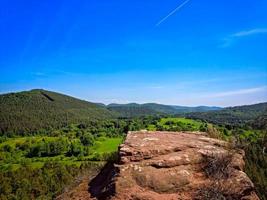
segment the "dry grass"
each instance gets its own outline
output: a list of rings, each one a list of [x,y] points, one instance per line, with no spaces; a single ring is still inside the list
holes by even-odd
[[[235,197],[232,196],[228,194],[228,192],[224,189],[222,185],[214,183],[210,186],[208,186],[201,188],[197,190],[195,195],[194,200],[239,200],[239,198]]]
[[[225,154],[214,154],[210,156],[206,156],[204,159],[204,162],[205,164],[203,168],[204,171],[207,176],[218,180],[222,179],[226,179],[229,178],[232,170],[230,167],[231,162],[233,157],[233,154],[232,153],[229,153]]]
[[[209,137],[217,139],[223,139],[222,136],[222,135],[213,125],[209,124],[207,128],[207,132]]]
[[[217,189],[218,188],[210,187],[205,187],[207,188],[202,188],[198,190],[194,199],[195,200],[225,200],[227,199],[223,193],[224,192]]]

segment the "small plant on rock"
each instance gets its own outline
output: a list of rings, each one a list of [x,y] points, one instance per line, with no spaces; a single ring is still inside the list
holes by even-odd
[[[231,153],[228,153],[224,154],[215,154],[208,156],[205,157],[204,160],[205,165],[204,165],[203,169],[206,175],[209,177],[220,180],[221,179],[226,179],[230,176],[231,172],[231,170],[230,166],[233,156],[233,154]]]

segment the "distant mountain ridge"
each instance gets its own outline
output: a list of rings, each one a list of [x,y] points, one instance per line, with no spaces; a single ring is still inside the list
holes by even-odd
[[[198,119],[204,120],[212,123],[219,124],[240,125],[248,123],[252,125],[257,128],[266,128],[267,130],[267,102],[263,103],[261,103],[250,105],[238,106],[232,107],[228,107],[217,111],[203,112],[195,112],[187,113],[185,116],[189,118]]]
[[[121,114],[121,116],[126,117],[136,117],[148,115],[154,115],[171,114],[171,115],[187,113],[192,112],[203,112],[215,110],[220,110],[223,108],[219,107],[200,106],[194,107],[181,106],[171,105],[167,105],[154,103],[136,104],[138,103],[120,104],[113,104],[115,103],[107,105],[107,107],[109,110],[117,112]]]

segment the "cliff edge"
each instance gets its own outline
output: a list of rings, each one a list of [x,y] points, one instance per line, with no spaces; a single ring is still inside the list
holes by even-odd
[[[189,200],[193,199],[198,200],[225,200],[258,200],[253,184],[248,177],[243,171],[244,167],[244,152],[240,150],[232,150],[227,142],[207,137],[205,133],[163,132],[141,132],[130,132],[125,141],[120,147],[119,152],[119,163],[114,166],[107,166],[89,185],[89,190],[93,199],[132,200]]]

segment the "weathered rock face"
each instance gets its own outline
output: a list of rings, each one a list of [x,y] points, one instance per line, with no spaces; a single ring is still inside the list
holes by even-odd
[[[109,178],[102,182],[106,184],[98,185],[98,189],[93,191],[93,195],[98,199],[130,200],[165,200],[214,199],[255,200],[259,199],[255,194],[253,184],[245,173],[242,171],[244,167],[243,152],[239,151],[231,152],[226,142],[215,139],[209,138],[203,133],[161,132],[130,132],[127,137],[125,142],[119,147],[120,163],[111,170],[101,175]]]

